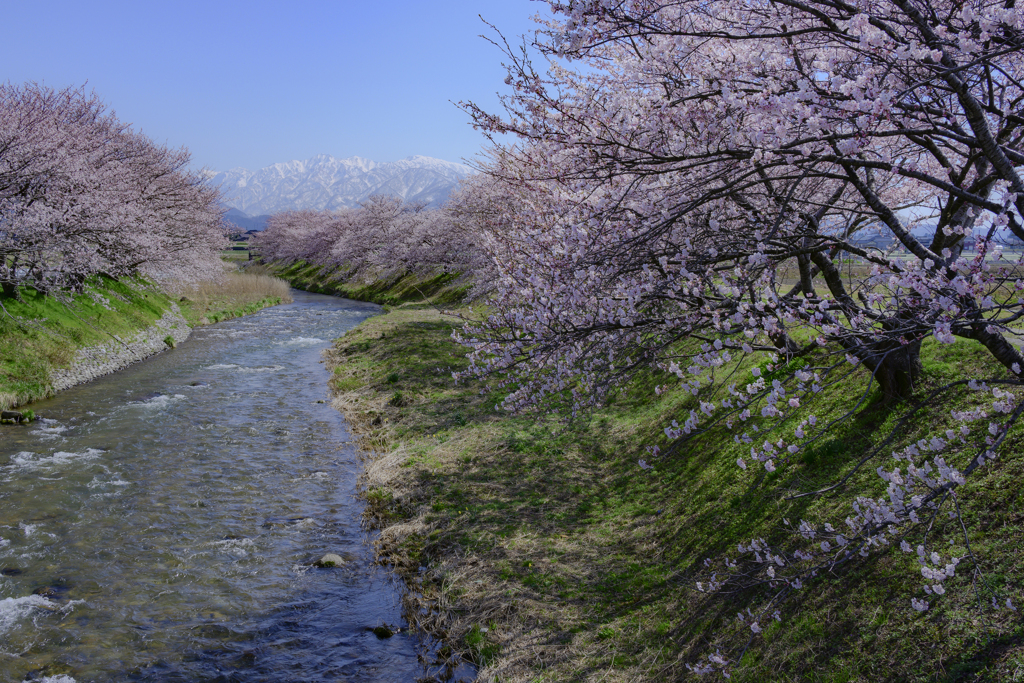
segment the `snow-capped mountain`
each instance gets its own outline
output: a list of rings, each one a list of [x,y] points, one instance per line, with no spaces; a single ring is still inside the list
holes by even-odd
[[[308,160],[278,163],[256,171],[239,168],[214,174],[210,182],[221,187],[224,193],[224,204],[250,215],[268,214],[297,209],[333,210],[355,206],[372,195],[383,194],[398,196],[408,201],[421,201],[433,206],[442,204],[459,180],[471,174],[473,170],[464,165],[422,156],[413,156],[396,162],[380,163],[358,157],[339,159],[322,153]]]

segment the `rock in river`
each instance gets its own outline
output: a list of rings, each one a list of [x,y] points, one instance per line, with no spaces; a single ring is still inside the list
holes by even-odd
[[[325,568],[345,565],[345,559],[335,553],[327,553],[315,563],[315,566]]]

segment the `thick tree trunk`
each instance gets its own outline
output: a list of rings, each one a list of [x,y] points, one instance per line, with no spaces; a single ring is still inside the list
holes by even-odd
[[[873,373],[882,393],[884,404],[909,399],[913,394],[922,372],[922,365],[920,355],[920,340],[908,344],[891,346],[885,349],[878,349],[865,364]]]
[[[2,292],[5,297],[13,298],[18,301],[23,301],[19,289],[13,284],[9,282],[2,282]]]
[[[787,358],[787,360],[799,353],[801,349],[800,345],[795,342],[788,334],[785,330],[778,329],[769,333],[769,338],[779,351],[782,354]]]
[[[1024,355],[997,330],[990,330],[983,320],[973,325],[965,325],[955,329],[955,333],[975,340],[983,344],[996,360],[1012,373],[1015,378],[1021,378],[1024,367]]]

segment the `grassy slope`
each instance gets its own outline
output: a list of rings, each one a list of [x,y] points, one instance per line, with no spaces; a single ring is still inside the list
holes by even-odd
[[[175,299],[144,281],[117,281],[107,278],[93,280],[86,293],[75,297],[69,305],[30,289],[22,290],[22,301],[0,295],[0,303],[7,312],[0,311],[0,409],[18,406],[50,395],[49,377],[51,370],[69,366],[79,348],[110,342],[113,336],[130,337],[150,326],[172,306]],[[181,312],[191,325],[204,324],[248,314],[283,301],[281,292],[251,288],[248,292],[226,286],[227,294],[211,293],[195,300],[183,300],[180,304]]]
[[[426,297],[439,304],[454,303],[462,300],[471,285],[457,283],[458,274],[444,274],[428,277],[410,275],[394,280],[349,281],[328,268],[299,261],[289,264],[275,264],[271,266],[271,273],[287,281],[295,288],[318,293],[328,294],[361,301],[368,301],[384,305],[395,305],[406,302],[421,301]]]
[[[372,519],[383,530],[379,549],[415,589],[408,609],[425,629],[447,635],[451,657],[466,656],[485,666],[481,680],[522,681],[602,680],[670,680],[685,674],[684,664],[711,649],[741,644],[750,633],[736,623],[735,613],[758,595],[707,596],[692,589],[695,575],[705,557],[716,558],[753,538],[780,539],[779,517],[812,518],[832,511],[840,521],[848,512],[833,498],[782,500],[789,489],[811,490],[847,471],[893,417],[869,399],[855,423],[793,464],[765,477],[739,471],[734,460],[744,452],[724,430],[705,434],[646,473],[635,464],[648,444],[664,444],[663,426],[691,406],[680,393],[655,397],[651,388],[666,379],[652,376],[623,392],[588,422],[566,428],[545,417],[508,417],[493,410],[499,397],[471,384],[453,385],[450,371],[464,366],[463,351],[448,339],[456,321],[427,306],[406,304],[369,320],[339,340],[331,355],[336,401],[373,455],[363,481]],[[920,574],[909,556],[888,552],[866,564],[808,586],[783,607],[783,620],[758,636],[732,681],[989,681],[1024,680],[1024,625],[1009,611],[978,615],[965,571],[949,583],[951,591],[922,616],[909,608],[910,597],[920,595]],[[964,516],[989,579],[1020,604],[1024,510],[1022,439],[1018,432],[997,462],[963,488]],[[961,342],[939,358],[934,347],[925,348],[927,386],[960,374],[962,365],[983,365],[985,358]],[[818,419],[842,412],[864,396],[864,385],[848,383],[828,388]],[[875,496],[884,494],[874,470],[879,461],[855,476],[851,486]],[[921,431],[948,416],[923,411],[910,429]]]
[[[112,335],[130,336],[152,325],[171,306],[171,298],[144,282],[120,282],[107,278],[99,278],[92,283],[85,294],[76,296],[69,305],[30,289],[22,290],[23,301],[0,296],[0,303],[7,312],[0,311],[0,404],[18,405],[47,396],[49,391],[49,374],[51,369],[69,366],[78,348],[110,342]]]

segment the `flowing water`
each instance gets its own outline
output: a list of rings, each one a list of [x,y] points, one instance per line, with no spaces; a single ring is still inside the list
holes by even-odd
[[[381,640],[369,628],[402,624],[397,588],[374,564],[360,521],[362,505],[354,496],[360,461],[342,418],[330,405],[322,351],[331,340],[378,310],[376,306],[294,291],[295,303],[196,330],[191,339],[171,351],[33,406],[44,418],[26,427],[0,427],[0,680],[60,683],[117,681],[413,681],[421,674],[415,637],[403,631]],[[329,551],[348,559],[342,567],[319,569],[311,564]]]

